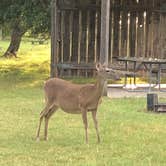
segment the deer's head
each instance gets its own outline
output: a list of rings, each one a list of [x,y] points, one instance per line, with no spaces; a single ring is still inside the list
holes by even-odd
[[[120,77],[118,73],[113,69],[107,67],[106,64],[103,64],[103,65],[99,63],[96,65],[96,67],[97,73],[99,77],[105,80],[108,79],[116,80],[120,80]]]

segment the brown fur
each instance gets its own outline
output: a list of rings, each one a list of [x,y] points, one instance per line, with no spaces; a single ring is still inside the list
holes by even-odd
[[[88,134],[87,127],[88,129],[87,117],[87,113],[88,111],[92,112],[92,115],[97,134],[98,142],[100,142],[100,138],[98,129],[98,125],[96,117],[97,109],[98,105],[101,101],[100,99],[102,95],[104,85],[105,81],[111,74],[112,79],[117,79],[117,77],[116,73],[112,71],[108,71],[107,68],[99,64],[97,67],[98,74],[96,83],[94,84],[87,84],[83,85],[75,84],[69,82],[58,78],[54,78],[47,80],[44,87],[46,102],[46,106],[40,115],[40,120],[38,129],[37,134],[37,139],[39,139],[40,128],[43,118],[45,118],[45,139],[47,140],[48,121],[54,112],[59,108],[65,112],[73,114],[82,114],[82,117],[85,129],[86,141],[88,144]]]

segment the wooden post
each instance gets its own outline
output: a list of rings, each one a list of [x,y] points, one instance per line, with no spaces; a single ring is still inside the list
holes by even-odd
[[[114,51],[114,11],[112,8],[112,12],[110,13],[112,13],[111,24],[111,41],[110,44],[111,42],[110,48],[110,52],[111,50],[110,55],[111,53],[110,61],[112,64],[112,59]],[[112,5],[114,5],[114,0],[112,1]]]
[[[119,56],[123,55],[122,54],[121,49],[122,35],[122,12],[120,12],[120,16],[119,25]]]
[[[138,55],[138,13],[136,17],[136,22],[135,27],[136,25],[135,30],[135,35],[136,33],[135,38],[135,57],[138,57],[139,53]]]
[[[94,63],[98,62],[97,61],[97,53],[98,39],[97,37],[98,33],[98,27],[99,19],[98,21],[99,17],[98,11],[96,11],[95,18],[95,36],[94,49]]]
[[[64,19],[65,13],[63,10],[61,13],[61,63],[65,62],[64,61],[64,24],[65,26]]]
[[[71,11],[70,16],[69,20],[70,18],[70,23],[69,27],[70,31],[70,49],[69,58],[69,62],[71,62],[72,55],[73,41],[73,15],[74,15],[73,11]]]
[[[144,20],[143,25],[143,57],[146,57],[146,43],[147,45],[146,37],[146,32],[147,34],[146,30],[147,32],[146,25],[147,19],[146,21],[147,17],[147,14],[144,10],[143,16]]]
[[[58,56],[59,52],[58,47],[59,49],[59,27],[58,22],[59,24],[58,11],[58,6],[57,4],[58,0],[52,0],[51,18],[51,69],[50,76],[53,77],[57,76],[58,75],[57,70]]]
[[[86,30],[86,60],[85,58],[86,63],[88,63],[89,53],[89,35],[90,27],[89,29],[90,23],[90,11],[87,11],[87,17]]]
[[[127,57],[131,56],[130,55],[130,20],[131,22],[130,17],[130,11],[128,14],[127,27]]]
[[[81,46],[82,32],[82,12],[80,9],[79,14],[79,29],[78,42],[78,56],[77,63],[80,64],[81,58],[80,56],[81,52],[80,54],[81,50]]]
[[[100,63],[102,64],[106,63],[104,64],[108,65],[108,59],[109,43],[109,26],[110,10],[110,0],[102,0],[101,11],[101,38],[100,36],[101,41],[100,48]],[[103,95],[107,95],[107,81],[106,84],[104,88],[104,92]]]
[[[163,58],[163,60],[166,56],[166,33],[165,29],[166,25],[166,13],[161,13],[160,20],[161,24],[160,29],[161,36],[160,41],[160,48],[161,54],[160,58]]]

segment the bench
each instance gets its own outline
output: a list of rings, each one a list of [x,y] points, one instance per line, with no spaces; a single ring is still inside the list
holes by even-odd
[[[158,95],[157,94],[149,93],[151,94],[147,94],[147,110],[150,111],[161,112],[165,112],[166,114],[166,103],[159,102],[158,97]]]
[[[87,70],[91,70],[91,71],[96,69],[95,64],[89,63],[90,64],[80,63],[81,64],[75,63],[60,63],[58,64],[57,65],[57,69],[59,70],[60,76],[64,76],[63,75],[66,69],[67,70],[78,70],[78,71],[82,70],[87,71]]]

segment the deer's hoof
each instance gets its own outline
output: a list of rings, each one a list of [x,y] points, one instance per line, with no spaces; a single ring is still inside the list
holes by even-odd
[[[38,136],[36,139],[36,142],[39,142],[40,140],[40,138]]]
[[[45,137],[44,140],[47,141],[48,141],[48,137]]]

